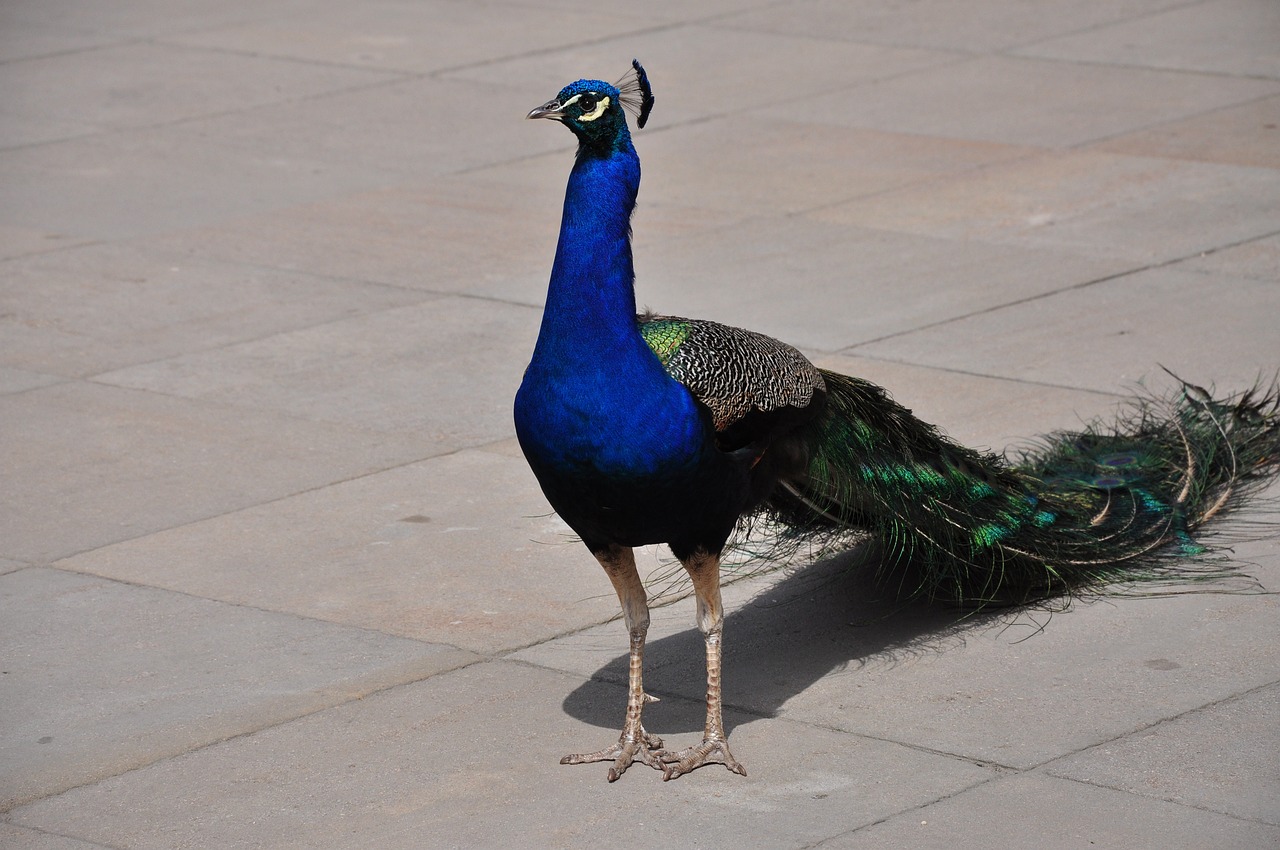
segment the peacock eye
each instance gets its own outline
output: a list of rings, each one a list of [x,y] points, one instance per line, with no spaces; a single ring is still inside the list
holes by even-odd
[[[592,112],[596,108],[597,102],[595,96],[591,95],[584,95],[577,102],[579,107],[583,113],[588,114]]]

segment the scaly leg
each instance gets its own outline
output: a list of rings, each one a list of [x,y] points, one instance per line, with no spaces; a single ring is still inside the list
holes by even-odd
[[[642,681],[643,649],[650,620],[646,592],[637,572],[633,550],[628,547],[612,547],[595,554],[611,581],[619,598],[630,639],[628,700],[624,725],[617,743],[598,752],[568,755],[561,759],[561,764],[577,764],[612,760],[614,764],[607,773],[608,782],[616,781],[636,759],[658,770],[666,770],[657,755],[664,745],[661,739],[646,732],[640,722],[644,703],[657,700],[645,694]]]
[[[670,780],[708,763],[717,763],[713,755],[732,772],[746,776],[746,770],[731,754],[723,727],[721,679],[721,640],[723,628],[723,616],[719,576],[719,556],[699,552],[681,562],[691,577],[697,600],[697,621],[706,643],[707,694],[706,699],[706,721],[703,742],[677,752],[663,750],[659,755],[664,764],[664,780]]]

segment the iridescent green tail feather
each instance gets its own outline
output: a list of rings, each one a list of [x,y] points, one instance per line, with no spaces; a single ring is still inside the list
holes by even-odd
[[[879,386],[824,370],[828,393],[825,411],[809,425],[803,439],[810,453],[806,478],[783,483],[769,501],[765,512],[785,528],[781,545],[842,543],[867,530],[877,536],[884,551],[880,577],[900,597],[938,600],[966,607],[1025,604],[1070,597],[1118,583],[1165,583],[1233,575],[1233,569],[1193,536],[1206,521],[1223,516],[1280,469],[1280,405],[1275,388],[1216,400],[1203,389],[1184,383],[1175,397],[1137,399],[1117,422],[1042,438],[1040,447],[1011,460],[959,446],[891,400]]]

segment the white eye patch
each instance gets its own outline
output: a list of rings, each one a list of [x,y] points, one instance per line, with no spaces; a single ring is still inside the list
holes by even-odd
[[[609,106],[611,101],[608,96],[604,96],[598,102],[595,109],[588,113],[584,113],[578,120],[585,122],[593,121],[602,116]]]

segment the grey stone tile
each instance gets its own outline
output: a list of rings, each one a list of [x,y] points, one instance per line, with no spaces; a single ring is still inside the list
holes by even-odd
[[[6,486],[0,494],[0,555],[38,563],[261,502],[424,456],[435,446],[429,437],[309,422],[271,412],[174,399],[152,393],[72,381],[0,397],[0,463],[6,471]]]
[[[1213,0],[1170,9],[1032,45],[1015,51],[1022,54],[1078,61],[1261,77],[1280,78],[1280,59],[1274,47],[1280,34],[1280,9],[1275,4],[1256,0]]]
[[[572,157],[557,153],[501,169],[501,179],[490,175],[491,170],[429,179],[418,186],[363,192],[231,220],[212,226],[148,240],[147,246],[155,250],[364,281],[374,281],[422,290],[479,294],[538,305],[542,301],[555,248],[565,181]]]
[[[636,142],[646,172],[640,195],[641,213],[652,202],[719,209],[739,215],[777,215],[806,211],[970,171],[1005,160],[1013,160],[1034,153],[1027,148],[983,142],[967,142],[799,122],[763,113],[722,118],[643,137]],[[739,144],[726,145],[732,137],[745,140]]]
[[[1280,169],[1280,97],[1266,97],[1237,106],[1218,109],[1185,119],[1166,123],[1106,140],[1095,145],[1095,149],[1142,156],[1161,156],[1254,167]]]
[[[536,338],[540,316],[535,309],[479,299],[445,296],[420,303],[102,374],[96,380],[113,385],[256,410],[273,410],[316,421],[337,423],[371,431],[416,433],[437,452],[511,436],[511,405]]]
[[[83,841],[46,832],[18,827],[0,822],[0,843],[11,850],[112,850],[106,846]]]
[[[1113,418],[1120,399],[1108,393],[1067,390],[1010,379],[985,378],[965,373],[913,366],[868,358],[826,355],[814,359],[820,367],[870,380],[887,389],[895,400],[913,411],[918,417],[939,427],[945,434],[967,446],[996,452],[1030,446],[1035,437],[1059,430],[1077,430],[1088,421]]]
[[[133,42],[47,57],[0,64],[0,83],[6,90],[6,111],[20,118],[25,116],[117,128],[160,124],[206,115],[233,112],[391,80],[396,76],[369,70],[282,61],[259,55],[195,49],[148,42]]]
[[[0,10],[0,62],[7,62],[75,51],[96,47],[119,40],[121,36],[92,31],[66,22],[54,23],[40,23],[21,19],[21,12],[16,8],[18,4],[6,4],[4,10]]]
[[[24,27],[37,26],[72,29],[113,41],[132,39],[151,39],[171,34],[274,17],[305,14],[317,5],[313,0],[233,0],[212,4],[199,0],[131,0],[127,3],[102,4],[86,0],[71,0],[54,4],[33,0],[13,0],[5,5],[5,22]]]
[[[774,33],[798,34],[818,38],[978,52],[1000,50],[1113,21],[1144,15],[1177,4],[1178,0],[1124,0],[1115,3],[1104,0],[1071,0],[1054,3],[1051,15],[1041,6],[1009,0],[988,0],[960,5],[942,0],[918,0],[906,8],[892,0],[876,0],[859,3],[855,15],[842,0],[807,0],[788,4],[771,4],[716,21],[720,24]]]
[[[20,392],[60,382],[61,378],[55,375],[45,374],[33,371],[8,367],[0,367],[0,394]]]
[[[0,227],[57,234],[68,241],[121,239],[205,226],[222,220],[383,185],[389,178],[383,169],[350,161],[337,167],[306,150],[285,155],[266,143],[252,150],[230,148],[217,133],[207,133],[185,124],[151,128],[136,128],[7,151],[0,159],[0,178],[5,184],[4,202],[0,204]],[[240,123],[256,126],[241,113]]]
[[[10,573],[25,568],[30,565],[21,562],[15,561],[5,558],[0,558],[0,574]]]
[[[67,237],[61,234],[18,226],[0,225],[0,259],[9,259],[21,256],[60,250],[83,243],[87,240]]]
[[[6,310],[0,321],[0,361],[16,367],[75,377],[192,352],[424,300],[422,293],[359,282],[215,262],[118,243],[83,247],[8,261],[0,266],[0,294]]]
[[[813,212],[813,219],[956,238],[1062,249],[1129,259],[1142,264],[1164,262],[1273,234],[1280,229],[1280,215],[1273,201],[1280,188],[1280,173],[1275,170],[1123,155],[1091,150],[1037,156],[1005,163]]]
[[[1280,827],[1280,779],[1275,766],[1280,744],[1280,686],[1272,685],[1176,718],[1052,763],[1045,769],[1053,775],[1227,814]]]
[[[1272,846],[1280,839],[1280,832],[1275,827],[1062,780],[1034,774],[1002,778],[914,811],[903,813],[887,821],[817,845],[824,850],[910,846],[922,850],[982,850],[993,847],[1034,846],[1048,850],[1095,846],[1158,850],[1171,847],[1258,848]]]
[[[531,92],[507,79],[498,84],[457,78],[429,77],[417,78],[277,105],[252,111],[186,121],[181,129],[199,139],[213,140],[252,162],[269,153],[268,162],[304,164],[318,174],[375,174],[381,179],[352,189],[377,189],[417,185],[434,177],[555,150],[572,151],[572,137],[565,129],[543,128],[525,120],[528,111],[556,93]]]
[[[475,659],[460,650],[401,639],[47,569],[31,569],[0,577],[6,662],[5,689],[0,695],[7,728],[0,765],[0,796],[5,807],[58,792],[406,682],[414,681]]]
[[[948,52],[840,42],[699,25],[655,28],[651,24],[648,31],[610,39],[586,39],[567,49],[480,66],[454,75],[509,88],[515,78],[528,103],[526,111],[553,97],[566,84],[582,77],[615,81],[627,71],[631,56],[644,62],[657,101],[646,129],[658,129],[722,114],[772,105],[767,119],[755,121],[757,131],[779,116],[795,121],[809,121],[811,110],[822,111],[815,95],[954,61],[957,56]],[[752,134],[743,134],[741,141],[751,140]]]
[[[1176,267],[1192,269],[1210,274],[1231,277],[1243,277],[1272,282],[1280,281],[1280,234],[1278,234],[1204,254],[1187,260]]]
[[[724,693],[727,704],[745,710],[1022,769],[1092,746],[1171,716],[1276,680],[1280,665],[1271,651],[1280,603],[1268,596],[1208,594],[1081,604],[1066,614],[1013,613],[969,618],[939,607],[906,607],[884,600],[854,573],[867,553],[856,550],[840,558],[732,586],[726,600]],[[704,685],[702,639],[693,626],[693,604],[687,600],[657,611],[646,651],[646,689],[658,695],[700,699]],[[626,679],[625,632],[613,622],[520,651],[511,658],[619,683]],[[1235,555],[1266,588],[1280,583],[1280,543],[1239,543]],[[598,711],[585,685],[566,697],[566,710],[580,717]],[[647,726],[654,734],[691,732],[701,727],[697,717],[660,724],[655,714]]]
[[[1271,282],[1162,268],[1142,272],[858,347],[857,354],[1113,393],[1145,377],[1156,387],[1172,386],[1161,366],[1196,384],[1215,385],[1222,391],[1245,389],[1274,373],[1280,345],[1280,327],[1272,319],[1280,310],[1280,289]]]
[[[17,809],[10,816],[17,825],[54,829],[79,838],[143,848],[187,845],[240,846],[266,841],[277,847],[422,847],[456,848],[525,845],[596,848],[616,835],[622,820],[632,829],[683,837],[700,847],[801,847],[973,785],[991,774],[983,768],[911,749],[771,719],[740,726],[735,743],[752,774],[744,778],[714,766],[666,785],[652,769],[636,766],[615,784],[605,782],[603,765],[566,767],[556,763],[563,752],[616,740],[616,733],[568,717],[560,710],[558,696],[576,680],[562,674],[498,661],[436,677]],[[620,688],[593,684],[599,696],[620,699]]]
[[[546,504],[523,457],[479,451],[461,451],[97,550],[57,563],[60,567],[230,602],[489,652],[508,650],[608,619],[618,612],[616,597],[598,564]]]
[[[790,104],[814,121],[900,133],[1057,148],[1066,148],[1280,92],[1277,81],[1073,63],[1006,56],[986,56],[902,75],[871,86],[858,86],[841,91],[838,97],[819,96]]]
[[[540,52],[566,48],[582,40],[596,41],[652,26],[633,6],[618,15],[596,6],[570,12],[546,8],[544,4],[532,5],[492,2],[462,4],[429,0],[408,3],[377,1],[358,6],[317,4],[304,15],[283,15],[226,27],[207,28],[171,37],[171,41],[185,46],[208,47],[260,55],[419,73],[431,73],[458,66],[486,63],[505,57],[526,55],[533,46]]]
[[[797,217],[763,217],[685,238],[637,239],[637,300],[661,313],[704,317],[768,333],[797,346],[830,351],[983,311],[1120,273],[1131,266],[1127,261],[1093,258],[1081,254],[907,234]],[[977,277],[984,281],[980,288],[968,284]]]

